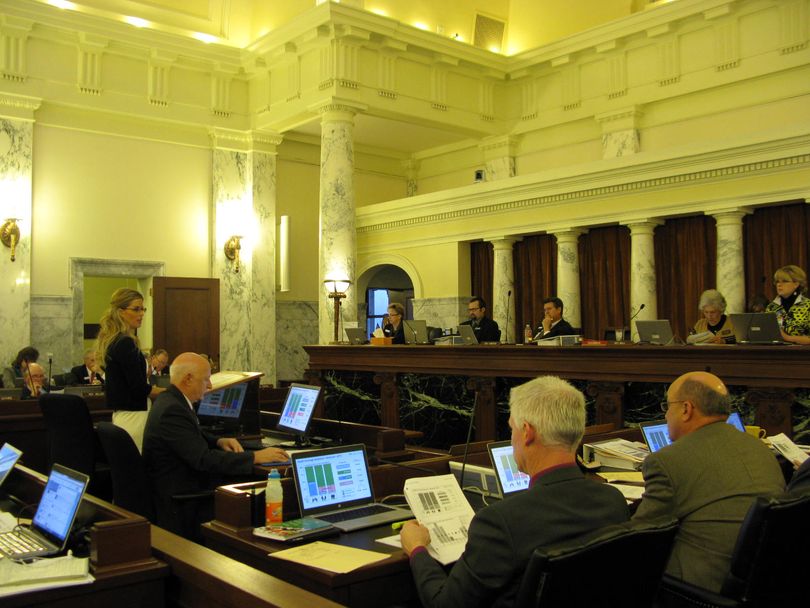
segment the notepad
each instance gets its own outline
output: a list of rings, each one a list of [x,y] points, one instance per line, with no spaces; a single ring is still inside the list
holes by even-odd
[[[388,558],[389,554],[381,553],[317,541],[309,544],[273,553],[270,556],[338,573],[346,573],[356,569]]]

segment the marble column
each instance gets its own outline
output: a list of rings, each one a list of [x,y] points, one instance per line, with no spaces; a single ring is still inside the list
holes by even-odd
[[[325,344],[334,340],[334,302],[329,297],[323,282],[330,279],[347,279],[351,282],[346,298],[342,300],[339,339],[344,339],[343,322],[357,322],[356,304],[357,300],[355,275],[356,255],[355,200],[353,180],[354,168],[353,139],[354,116],[357,109],[341,105],[331,105],[321,108],[320,225],[319,304],[319,342]]]
[[[515,306],[513,244],[521,239],[513,237],[503,237],[491,240],[494,250],[493,289],[493,300],[489,305],[488,313],[498,324],[501,331],[501,342],[510,343],[515,343]]]
[[[743,225],[742,218],[748,213],[744,210],[736,209],[711,214],[716,219],[716,228],[717,232],[716,287],[725,297],[727,302],[727,313],[745,313],[746,307],[743,242]]]
[[[644,220],[642,221],[626,223],[631,232],[631,249],[630,290],[631,316],[637,314],[636,319],[647,320],[657,319],[657,299],[654,248],[654,230],[661,222]],[[630,334],[637,340],[637,333],[634,322]]]
[[[275,264],[276,147],[282,139],[276,134],[256,133],[226,133],[218,130],[213,134],[215,145],[213,156],[214,253],[213,276],[220,278],[220,368],[264,372],[262,383],[276,383]],[[224,243],[233,235],[241,235],[240,270],[224,254]]]
[[[581,328],[581,300],[580,277],[578,250],[578,237],[586,231],[579,229],[568,229],[553,233],[557,242],[557,283],[556,296],[563,300],[564,310],[564,318],[575,328]]]
[[[31,342],[30,293],[32,210],[32,145],[33,121],[13,118],[4,118],[0,117],[0,225],[8,218],[16,218],[19,231],[19,240],[15,249],[15,260],[11,262],[11,249],[0,245],[0,345],[0,360],[5,366],[15,357],[18,350]]]

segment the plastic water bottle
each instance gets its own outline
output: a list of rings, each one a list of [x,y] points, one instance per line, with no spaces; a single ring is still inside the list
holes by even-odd
[[[533,338],[533,334],[531,326],[527,324],[524,329],[524,343],[529,343],[531,342]]]
[[[266,509],[266,525],[277,524],[283,522],[283,492],[280,475],[277,469],[273,468],[268,475],[268,478],[265,495]]]

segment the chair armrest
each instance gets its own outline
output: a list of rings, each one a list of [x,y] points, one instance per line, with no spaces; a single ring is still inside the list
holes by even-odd
[[[726,597],[714,592],[701,588],[665,574],[661,582],[655,604],[656,608],[698,607],[703,608],[733,608],[742,606],[740,601]]]

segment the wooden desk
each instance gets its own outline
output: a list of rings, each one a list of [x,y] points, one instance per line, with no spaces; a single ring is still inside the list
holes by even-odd
[[[545,374],[589,382],[587,390],[596,400],[596,424],[612,423],[622,427],[624,418],[624,382],[669,382],[687,371],[704,370],[717,374],[727,385],[747,387],[746,400],[756,408],[756,424],[765,428],[770,435],[782,432],[792,435],[791,410],[794,389],[810,387],[810,348],[798,346],[657,346],[628,344],[593,347],[544,347],[517,345],[442,346],[400,345],[383,347],[340,345],[316,345],[304,347],[309,356],[308,382],[323,384],[322,375],[331,370],[371,372],[380,388],[383,426],[399,427],[399,392],[396,376],[403,374],[453,375],[467,378],[468,386],[476,391],[478,406],[476,417],[476,440],[496,438],[494,378],[530,378]]]
[[[3,608],[22,606],[41,606],[65,608],[86,608],[90,606],[115,606],[119,608],[161,608],[164,604],[164,586],[169,573],[169,566],[153,557],[150,544],[150,524],[145,519],[85,494],[77,518],[77,525],[89,526],[91,574],[97,579],[91,584],[32,592],[3,598]],[[17,504],[30,504],[38,502],[46,481],[45,476],[18,464],[3,484],[3,494]]]
[[[344,574],[331,573],[283,560],[270,558],[267,554],[288,548],[287,545],[253,537],[250,522],[250,488],[258,484],[235,484],[218,488],[215,495],[215,520],[203,525],[202,530],[206,545],[225,555],[327,598],[349,606],[376,608],[391,604],[404,604],[417,599],[407,558],[401,550],[375,542],[375,538],[394,535],[389,525],[323,539],[325,541],[389,554],[389,558],[375,564]],[[385,465],[372,468],[371,472],[375,496],[380,497],[401,492],[405,478],[449,472],[449,455],[417,460],[413,465],[424,471],[403,466]],[[285,487],[285,518],[298,517],[297,504],[293,512],[288,511],[288,499],[295,503],[294,490],[290,484]]]

